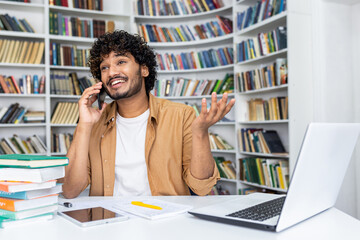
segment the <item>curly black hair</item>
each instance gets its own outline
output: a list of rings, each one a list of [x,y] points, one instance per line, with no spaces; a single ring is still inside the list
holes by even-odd
[[[154,52],[147,44],[142,37],[137,34],[133,35],[123,30],[117,30],[111,33],[108,32],[101,36],[94,42],[90,51],[90,56],[88,60],[88,64],[90,67],[90,71],[94,78],[100,80],[101,78],[100,63],[102,62],[103,58],[110,54],[113,51],[119,54],[123,54],[130,53],[135,59],[136,63],[147,66],[149,74],[145,79],[145,87],[147,95],[153,89],[157,74],[156,68],[157,64],[156,60],[156,56]]]

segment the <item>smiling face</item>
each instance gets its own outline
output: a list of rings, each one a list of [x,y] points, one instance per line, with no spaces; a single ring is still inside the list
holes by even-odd
[[[104,57],[100,65],[101,77],[101,81],[103,82],[103,86],[108,95],[114,100],[132,97],[142,92],[145,94],[144,77],[147,77],[149,73],[146,66],[141,66],[136,62],[134,57],[130,53],[124,54],[118,54],[113,51],[108,55]]]

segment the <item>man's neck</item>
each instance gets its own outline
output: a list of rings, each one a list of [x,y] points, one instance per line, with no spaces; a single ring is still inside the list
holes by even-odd
[[[120,115],[121,116],[125,118],[133,118],[138,116],[145,112],[149,107],[149,97],[145,94],[140,94],[135,96],[128,98],[121,99],[116,101],[117,103],[117,110]]]

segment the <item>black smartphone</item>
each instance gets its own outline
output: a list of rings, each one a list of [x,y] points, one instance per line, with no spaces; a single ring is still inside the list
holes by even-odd
[[[105,100],[106,94],[104,87],[103,86],[100,90],[100,92],[99,92],[97,97],[99,110],[102,110],[102,105],[103,105]]]

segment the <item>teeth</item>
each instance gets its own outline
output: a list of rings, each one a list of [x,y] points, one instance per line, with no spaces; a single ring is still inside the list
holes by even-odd
[[[112,86],[118,83],[123,83],[126,81],[124,80],[116,80],[111,83]]]

